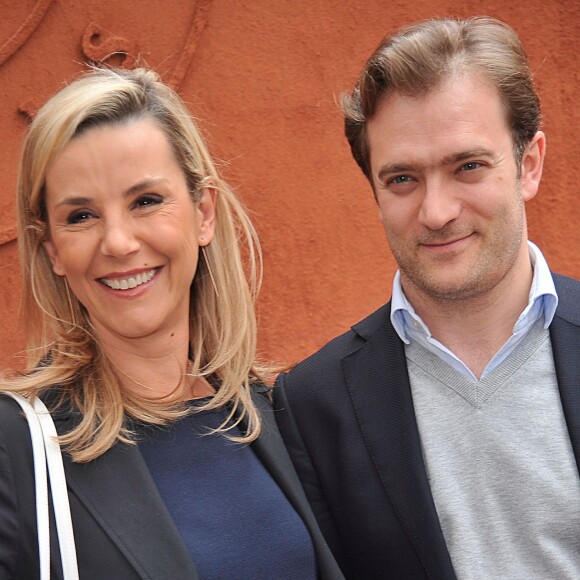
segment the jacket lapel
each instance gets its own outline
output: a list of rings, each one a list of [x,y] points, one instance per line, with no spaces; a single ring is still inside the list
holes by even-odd
[[[274,413],[267,394],[272,390],[262,385],[253,389],[253,401],[258,409],[262,420],[262,430],[258,439],[252,443],[253,450],[304,522],[311,536],[316,554],[317,562],[321,579],[340,580],[343,576],[322,535],[319,528],[278,430],[274,417]],[[244,420],[241,427],[245,426]]]
[[[550,332],[557,378],[565,417],[577,465],[580,472],[580,310],[578,306],[580,302],[580,283],[572,279],[554,275],[559,301],[558,309],[550,328]]]
[[[140,576],[146,578],[198,578],[197,572],[178,531],[170,516],[140,453],[136,446],[117,444],[102,456],[88,463],[74,463],[65,456],[64,460],[68,486],[103,529],[117,547],[134,567]],[[55,423],[60,433],[65,427],[65,419],[56,415]]]
[[[451,579],[455,577],[432,497],[422,456],[421,444],[415,417],[403,345],[390,322],[389,316],[390,304],[370,318],[353,328],[365,341],[359,350],[343,358],[343,371],[357,420],[366,443],[367,450],[376,468],[386,493],[398,516],[402,525],[425,567],[429,577]]]
[[[296,509],[301,506],[302,495],[301,487],[283,443],[274,419],[273,412],[267,397],[267,387],[259,387],[254,391],[253,398],[262,419],[262,431],[260,437],[252,443],[253,450]],[[244,420],[241,427],[246,427]]]

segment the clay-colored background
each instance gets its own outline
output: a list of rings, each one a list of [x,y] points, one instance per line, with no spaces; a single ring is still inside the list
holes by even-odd
[[[199,119],[214,154],[225,162],[223,172],[253,212],[265,253],[265,281],[260,303],[261,349],[266,357],[290,362],[304,356],[387,300],[395,268],[382,231],[370,189],[349,155],[336,102],[337,94],[351,86],[368,55],[386,33],[405,23],[434,16],[466,16],[486,13],[508,21],[520,35],[528,51],[543,104],[545,130],[548,136],[547,164],[539,196],[528,205],[530,237],[542,247],[553,269],[580,278],[579,178],[580,80],[580,0],[452,0],[446,1],[414,0],[163,0],[0,0],[0,309],[0,366],[16,363],[24,345],[17,320],[19,281],[14,223],[14,193],[16,164],[28,116],[67,80],[74,78],[88,60],[101,60],[114,50],[140,56],[176,88]],[[132,66],[132,57],[117,56],[107,61]]]

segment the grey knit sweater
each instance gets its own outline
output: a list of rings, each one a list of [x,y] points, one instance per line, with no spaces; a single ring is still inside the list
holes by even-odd
[[[414,403],[430,485],[446,542],[459,580],[526,579],[580,580],[580,480],[562,410],[554,368],[549,332],[538,322],[510,357],[482,380],[474,381],[464,376],[416,343],[411,343],[406,349]]]

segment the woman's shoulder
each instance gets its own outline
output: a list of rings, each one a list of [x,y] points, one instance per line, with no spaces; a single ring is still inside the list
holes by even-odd
[[[12,422],[20,415],[22,415],[22,410],[20,406],[14,398],[6,391],[2,391],[0,388],[0,426],[6,426],[8,422]]]
[[[28,434],[29,430],[28,426],[28,422],[22,409],[18,402],[11,396],[9,391],[0,389],[0,432],[3,438],[19,439],[24,434]],[[55,387],[47,390],[42,393],[41,397],[48,408],[51,408],[51,403],[57,399],[59,393],[59,389]]]
[[[19,404],[9,395],[4,392],[0,392],[0,447],[7,452],[11,450],[22,450],[23,446],[30,447],[30,434],[27,420]]]

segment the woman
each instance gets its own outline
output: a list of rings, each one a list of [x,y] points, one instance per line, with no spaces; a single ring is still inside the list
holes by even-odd
[[[180,578],[341,578],[340,573],[318,530],[273,423],[269,406],[269,389],[260,383],[267,373],[255,363],[256,327],[254,306],[259,253],[255,233],[239,201],[218,174],[197,129],[179,98],[150,71],[95,70],[62,90],[39,111],[30,128],[23,151],[18,184],[19,234],[24,295],[31,359],[28,371],[5,382],[4,389],[44,399],[52,413],[63,450],[81,579]],[[28,427],[14,400],[0,396],[0,578],[38,578],[38,553],[34,501],[34,478]],[[61,577],[56,541],[51,541],[53,577]],[[241,257],[240,239],[249,258],[248,283]]]

